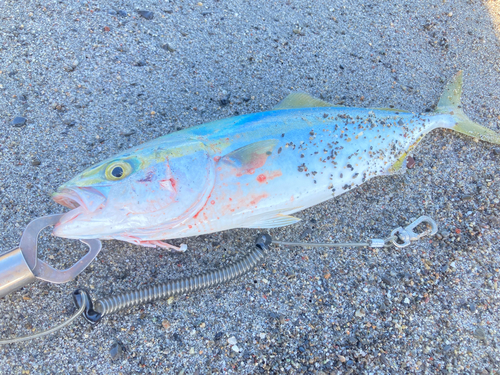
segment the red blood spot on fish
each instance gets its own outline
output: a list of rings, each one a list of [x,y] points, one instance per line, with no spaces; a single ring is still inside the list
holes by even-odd
[[[192,225],[187,226],[191,229],[192,229]]]
[[[217,162],[222,158],[220,156],[216,156],[212,159],[216,162]]]
[[[266,193],[260,195],[252,197],[253,198],[250,202],[250,205],[256,205],[263,199],[268,197],[268,194]]]
[[[264,174],[260,174],[257,178],[257,181],[260,183],[262,183],[266,181],[267,179],[265,175]]]
[[[161,180],[160,183],[161,188],[173,191],[177,192],[176,191],[176,181],[172,178],[165,180]]]
[[[210,202],[213,206],[215,203],[215,201],[213,200]]]

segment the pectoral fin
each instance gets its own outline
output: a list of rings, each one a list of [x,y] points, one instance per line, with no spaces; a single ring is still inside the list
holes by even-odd
[[[259,141],[240,148],[224,156],[220,161],[220,162],[228,164],[237,170],[237,173],[242,174],[254,173],[255,169],[262,167],[266,163],[267,159],[271,154],[278,141],[274,139],[269,140]]]

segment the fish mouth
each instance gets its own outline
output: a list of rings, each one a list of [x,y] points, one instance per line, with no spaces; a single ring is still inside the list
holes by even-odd
[[[105,205],[106,197],[98,190],[91,187],[69,187],[60,188],[58,192],[54,193],[52,197],[55,202],[71,209],[71,210],[62,216],[55,228],[56,229],[62,225],[74,220],[81,215],[88,215],[93,213]]]
[[[71,188],[61,188],[59,192],[54,193],[52,197],[55,202],[71,209],[81,207],[88,212],[93,212],[99,208],[106,200],[106,197],[97,189],[90,187],[73,187]]]

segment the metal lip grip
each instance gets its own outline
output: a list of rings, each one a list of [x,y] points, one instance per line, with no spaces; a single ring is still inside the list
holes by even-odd
[[[56,214],[38,218],[29,223],[23,233],[19,246],[0,256],[0,298],[33,282],[37,279],[54,283],[64,283],[73,279],[79,274],[88,266],[101,250],[101,242],[97,239],[79,240],[89,246],[89,252],[71,267],[65,270],[58,270],[52,267],[43,261],[37,258],[37,241],[39,233],[47,226],[55,225],[64,214]]]

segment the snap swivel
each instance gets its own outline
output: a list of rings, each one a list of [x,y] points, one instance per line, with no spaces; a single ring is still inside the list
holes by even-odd
[[[404,229],[401,227],[394,229],[391,233],[391,241],[393,245],[399,248],[403,248],[409,246],[411,243],[411,241],[416,241],[423,237],[428,235],[432,236],[436,234],[438,229],[436,222],[431,218],[427,216],[421,216]],[[431,229],[427,229],[419,234],[414,232],[414,230],[420,223],[425,223],[430,225]]]

